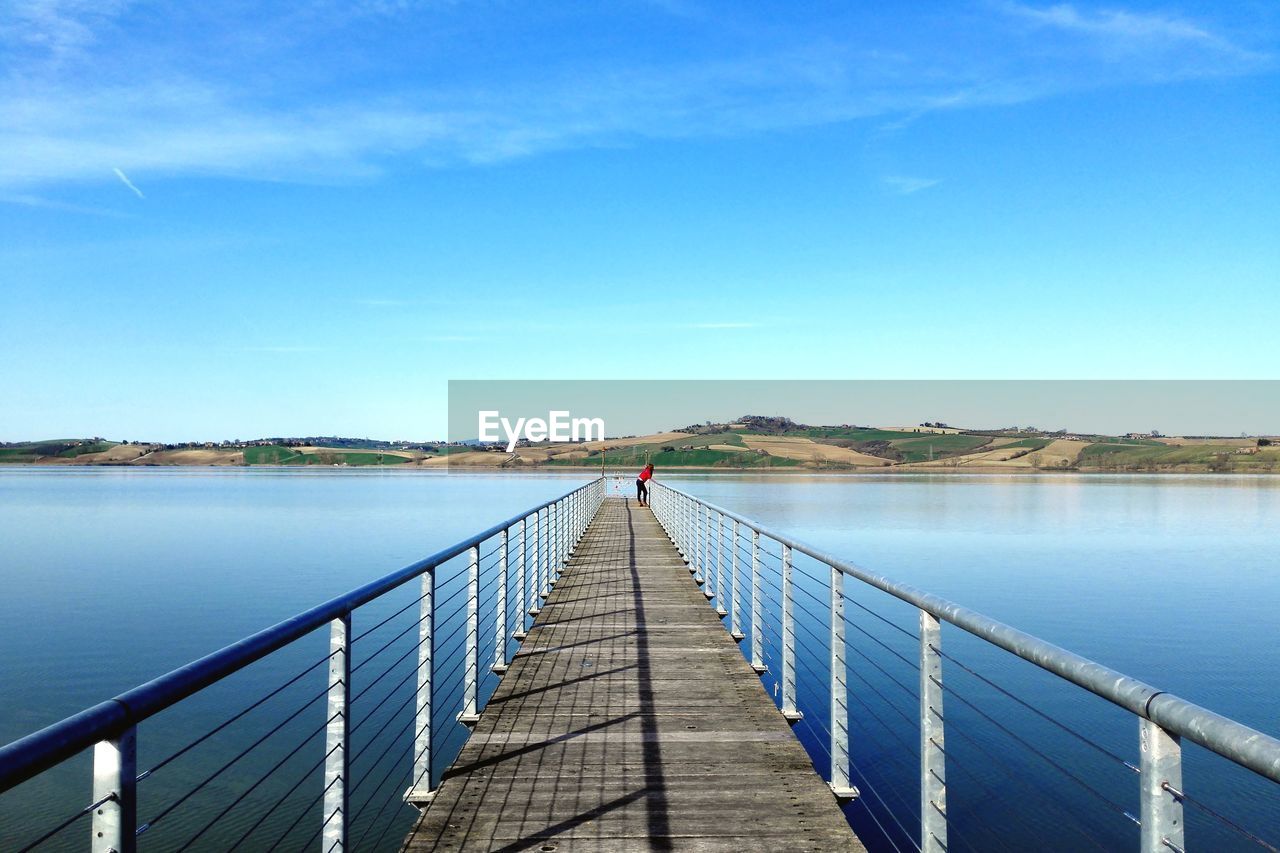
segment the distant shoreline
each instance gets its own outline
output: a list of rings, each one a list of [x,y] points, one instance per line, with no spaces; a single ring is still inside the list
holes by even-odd
[[[1143,475],[1178,476],[1189,475],[1263,477],[1280,475],[1280,470],[1241,470],[1213,471],[1203,468],[1120,469],[1095,467],[1047,469],[1006,466],[958,466],[932,467],[898,465],[875,468],[809,468],[805,467],[735,468],[720,466],[679,466],[656,470],[655,477],[685,473],[710,474],[730,476],[801,477],[821,476],[856,477],[932,475],[957,476],[1009,475],[1020,476],[1116,475],[1121,476]],[[500,474],[518,476],[553,474],[601,474],[599,468],[560,465],[484,466],[470,464],[453,467],[446,465],[423,466],[419,465],[282,465],[143,463],[139,464],[102,462],[72,464],[43,462],[15,462],[0,464],[0,470],[42,469],[47,471],[112,469],[117,470],[160,471],[164,470],[298,472],[375,472],[407,476],[423,473]],[[604,472],[607,478],[631,478],[637,471],[612,468]]]

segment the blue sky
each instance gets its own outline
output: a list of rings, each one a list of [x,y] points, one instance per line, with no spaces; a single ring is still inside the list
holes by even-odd
[[[426,2],[152,3],[29,0],[0,4],[0,355],[6,365],[0,440],[77,435],[173,440],[332,433],[390,438],[443,435],[448,378],[1274,378],[1280,317],[1280,7],[1271,2],[807,4]]]

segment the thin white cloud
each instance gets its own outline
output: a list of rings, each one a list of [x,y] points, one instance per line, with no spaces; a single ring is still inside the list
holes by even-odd
[[[123,184],[135,194],[140,199],[144,199],[145,197],[141,190],[138,189],[121,169],[113,167],[113,171]]]
[[[107,209],[69,203],[30,194],[0,194],[0,203],[53,210],[72,213],[113,218],[134,218],[133,214]]]
[[[14,26],[0,25],[0,48],[18,45],[0,88],[0,187],[21,188],[100,180],[109,170],[136,191],[116,163],[155,177],[194,174],[329,183],[374,179],[386,169],[493,163],[564,149],[625,145],[640,140],[742,135],[875,117],[899,129],[927,112],[1019,103],[1093,87],[1251,73],[1271,66],[1270,56],[1244,49],[1204,23],[1166,15],[1082,11],[1071,5],[1042,6],[992,0],[980,22],[1002,46],[998,54],[978,56],[962,38],[866,48],[854,37],[763,38],[758,49],[727,53],[709,50],[684,61],[647,65],[612,57],[576,57],[535,76],[503,77],[502,72],[468,68],[448,86],[426,79],[368,92],[337,88],[304,56],[306,28],[284,13],[252,22],[232,21],[223,36],[256,61],[210,62],[206,52],[156,47],[145,57],[147,74],[112,77],[101,69],[128,68],[131,28],[111,23],[112,5],[79,0],[41,0]],[[335,8],[319,4],[295,15],[325,18],[327,28],[344,26]],[[278,65],[293,73],[246,78],[252,68]],[[401,4],[372,2],[372,9],[398,10]]]
[[[1202,27],[1177,17],[1150,13],[1135,13],[1122,10],[1106,9],[1093,12],[1082,12],[1069,3],[1040,7],[1014,2],[999,4],[1005,12],[1042,26],[1092,35],[1148,41],[1205,41],[1223,43]]]
[[[903,176],[886,176],[882,180],[888,187],[898,194],[909,195],[938,185],[942,180],[938,179],[931,179]]]

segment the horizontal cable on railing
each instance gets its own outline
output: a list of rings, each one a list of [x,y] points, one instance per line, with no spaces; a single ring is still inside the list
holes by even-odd
[[[331,660],[335,653],[331,652],[294,676],[283,684],[198,738],[154,765],[137,776],[138,782],[146,778],[232,724],[280,693],[323,664]]]
[[[864,611],[870,615],[903,634],[914,641],[918,641],[918,635],[900,626],[873,610],[865,606],[850,596],[846,594],[845,601]]]
[[[118,795],[112,793],[83,808],[65,820],[53,829],[18,850],[17,853],[27,853],[47,841],[85,816],[90,814],[101,805],[116,800]]]
[[[420,604],[426,597],[426,593],[385,618],[370,628],[355,636],[351,641],[352,646],[362,639],[385,625],[393,619],[416,605]]]
[[[419,626],[427,619],[430,614],[423,614],[414,622],[407,626],[385,643],[380,648],[351,668],[352,676],[370,662],[375,659],[407,634]]]
[[[339,813],[337,809],[325,817],[326,818],[299,849],[304,850],[311,848],[313,843],[320,837],[324,830],[333,818]],[[335,781],[342,777],[335,777]],[[334,846],[339,842],[335,841]],[[331,845],[330,851],[333,849]]]
[[[229,804],[222,809],[213,819],[209,821],[186,842],[180,849],[187,849],[199,839],[255,790],[263,782],[278,770],[303,748],[313,738],[320,733],[335,719],[339,716],[340,712],[333,715],[288,753],[266,772],[258,776],[256,780]]]
[[[415,654],[422,641],[411,647],[399,658],[391,664],[380,674],[351,698],[352,705],[360,698],[367,694],[371,689],[411,655]]]
[[[861,627],[856,623],[846,614],[844,620],[846,626],[852,628],[865,636],[871,640],[917,672],[919,669],[919,663],[905,656],[886,644],[881,640]]]
[[[418,666],[408,672],[401,681],[392,687],[381,700],[352,727],[349,734],[353,736],[365,722],[373,718],[374,714],[406,684],[418,674],[422,667],[421,662]],[[416,695],[417,691],[413,691],[397,712],[408,704],[411,699]],[[373,736],[375,740],[380,731]],[[359,756],[358,752],[352,762]]]
[[[902,822],[881,796],[876,787],[871,785],[868,778],[856,766],[850,758],[849,765],[862,779],[866,788],[879,802],[884,810],[916,849],[921,849],[912,834],[908,832]],[[814,718],[806,714],[799,722],[800,725],[807,725],[813,740],[823,752],[829,763],[833,760],[829,749],[826,745],[831,740],[831,733],[820,721],[816,721],[818,725],[826,736],[825,741],[813,727]],[[901,849],[892,841],[891,836],[880,826],[887,840],[894,846],[895,850]],[[897,793],[890,788],[891,792],[905,808],[909,808]]]
[[[387,833],[394,825],[394,821],[388,820],[387,825],[379,835],[370,849],[376,850],[381,848],[381,844]],[[403,801],[395,800],[389,797],[387,802],[383,807],[392,802],[399,802],[401,806],[406,804]],[[379,812],[375,817],[372,825],[376,825],[377,820],[381,815],[381,808]],[[363,840],[363,834],[361,840]]]
[[[1060,773],[1073,781],[1079,786],[1122,816],[1128,817],[1125,808],[1097,790],[1088,783],[986,713],[953,689],[945,686],[938,680],[929,675],[930,681],[964,704],[1053,767]]]
[[[342,776],[335,776],[310,802],[277,840],[268,850],[268,853],[277,849],[285,840],[306,815],[337,782],[341,780]],[[298,849],[305,849],[310,847],[310,839],[307,844]]]
[[[408,733],[416,721],[412,718],[389,742],[378,756],[370,764],[359,778],[355,781],[350,790],[354,792],[367,780],[370,775],[382,762],[391,749],[395,747],[399,739]],[[409,747],[404,750],[404,756],[408,757],[414,744],[410,742]],[[352,821],[352,826],[359,815],[358,811]]]
[[[913,729],[917,728],[919,722],[918,717],[914,719],[893,703],[870,682],[859,673],[857,669],[851,669],[852,674],[880,698],[887,707],[895,711]],[[894,732],[892,728],[858,697],[857,693],[853,691],[848,691],[849,695],[861,704],[888,730]],[[908,747],[913,751],[918,751],[918,746]]]
[[[462,613],[466,613],[469,600],[461,602],[458,607],[447,615],[442,617],[438,617],[435,621],[435,628],[437,633],[445,634],[449,633],[442,629],[452,619]]]
[[[247,839],[270,815],[293,795],[324,763],[336,751],[343,745],[336,742],[331,748],[306,770],[294,785],[255,821],[253,825],[232,845],[231,849],[238,849]]]
[[[407,805],[403,799],[394,796],[384,798],[382,805],[358,838],[356,844],[352,849],[357,850],[364,850],[363,841],[373,827],[377,826],[380,819],[387,806],[393,803],[400,807]],[[387,824],[374,843],[369,849],[374,850],[380,849],[381,842],[386,833],[395,822],[388,819]],[[407,780],[412,773],[411,769],[408,773],[402,774],[399,778]],[[380,785],[378,790],[382,789]]]
[[[1018,704],[1114,761],[1136,773],[1140,773],[1140,769],[1135,765],[1058,720],[1048,715],[950,655],[930,644],[929,648],[964,671]]]
[[[281,722],[215,771],[177,800],[165,808],[161,812],[138,828],[138,835],[153,826],[190,798],[210,782],[228,769],[251,751],[256,748],[295,719],[310,706],[328,694],[330,690],[343,682],[339,681],[329,685],[321,692],[315,695]]]
[[[1273,853],[1280,853],[1280,849],[1261,838],[1205,804],[1174,788],[1165,781],[1161,787],[1173,796],[1180,802],[1186,802],[1199,811],[1213,818],[1255,844]]]
[[[904,684],[886,670],[878,663],[866,654],[854,644],[847,644],[847,649],[853,652],[867,662],[884,676],[901,689],[914,701],[918,700],[918,694],[908,686]],[[856,668],[850,670],[858,675]]]

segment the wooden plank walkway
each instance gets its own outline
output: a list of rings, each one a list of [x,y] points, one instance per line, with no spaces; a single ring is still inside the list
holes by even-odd
[[[726,851],[755,850],[862,851],[834,798],[702,593],[649,509],[610,497],[596,516],[463,749],[405,842],[404,851],[474,850],[607,851],[656,850]]]

